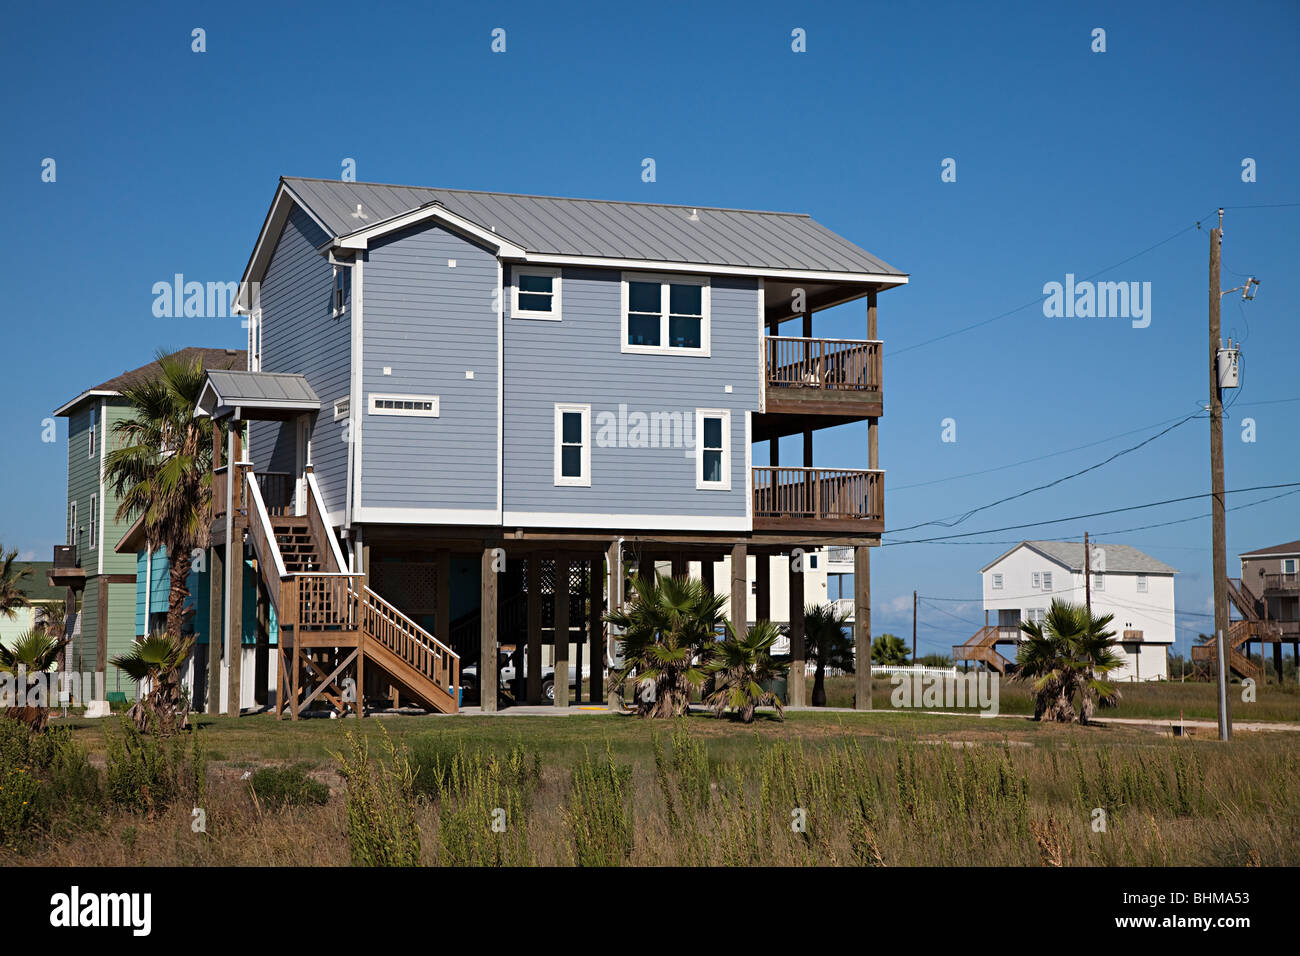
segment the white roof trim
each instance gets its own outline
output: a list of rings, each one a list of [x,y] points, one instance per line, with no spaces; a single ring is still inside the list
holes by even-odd
[[[339,248],[360,250],[367,249],[370,240],[431,220],[436,220],[493,248],[499,255],[512,258],[523,258],[526,254],[524,248],[477,224],[448,210],[439,203],[433,202],[412,211],[402,214],[340,238],[334,245]]]
[[[91,389],[82,393],[72,400],[55,410],[53,414],[58,417],[65,415],[68,411],[85,400],[92,397],[120,397],[121,393],[117,391],[96,389]]]
[[[716,275],[760,276],[768,278],[784,278],[808,281],[855,282],[885,285],[906,285],[909,280],[909,275],[837,272],[699,263],[676,262],[665,260],[646,260],[535,253],[530,253],[517,257],[522,261],[533,264],[585,266],[595,268],[625,269],[631,271],[667,271]],[[503,258],[513,258],[502,252]]]
[[[1045,559],[1069,571],[1074,571],[1068,564],[1026,542],[1021,542],[979,570],[981,574],[986,572],[1022,548],[1026,548]]]
[[[248,291],[249,283],[261,281],[275,247],[275,241],[268,241],[272,236],[277,239],[289,217],[292,205],[297,205],[327,234],[333,236],[332,232],[315,214],[306,203],[302,202],[285,183],[281,182],[240,282],[234,305],[236,311],[247,311],[252,307]]]

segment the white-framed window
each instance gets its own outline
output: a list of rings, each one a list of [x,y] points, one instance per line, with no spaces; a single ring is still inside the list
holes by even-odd
[[[333,404],[333,420],[337,422],[348,418],[350,411],[350,397],[345,397],[336,400]]]
[[[1042,572],[1042,588],[1049,591],[1052,590],[1052,572]]]
[[[77,518],[78,514],[77,501],[73,500],[69,506],[69,526],[67,544],[74,546],[77,544],[78,532]]]
[[[348,289],[350,281],[350,267],[336,264],[333,268],[333,278],[331,298],[332,317],[339,317],[346,312],[348,300]]]
[[[96,408],[92,407],[90,411],[88,438],[88,458],[93,460],[95,456],[96,450],[98,419],[98,413]]]
[[[1031,608],[1026,610],[1025,621],[1032,623],[1042,623],[1046,618],[1046,608]]]
[[[1288,558],[1282,560],[1282,567],[1283,573],[1291,574],[1296,573],[1297,565],[1296,559],[1292,558]]]
[[[622,351],[626,353],[670,353],[708,356],[710,348],[710,283],[708,277],[694,277],[625,273],[622,279]]]
[[[262,312],[261,308],[254,308],[248,316],[248,342],[250,371],[261,371],[262,324]]]
[[[1040,588],[1040,572],[1032,572],[1031,579],[1031,585],[1034,590]]]
[[[97,546],[98,520],[98,495],[92,494],[90,500],[89,546],[93,548]]]
[[[1104,574],[1092,574],[1092,589],[1095,591],[1104,591]]]
[[[1148,593],[1148,581],[1147,576],[1138,574],[1136,584],[1137,592],[1142,593]]]
[[[554,409],[554,484],[558,486],[574,486],[589,487],[591,483],[590,454],[590,416],[591,406],[583,404],[556,403]]]
[[[731,490],[731,440],[730,411],[723,409],[696,409],[697,489]]]
[[[562,277],[560,268],[530,267],[520,267],[512,270],[511,301],[511,314],[513,318],[560,321],[562,308]]]
[[[387,394],[371,393],[369,397],[369,414],[380,415],[418,417],[439,417],[440,413],[439,397],[434,395]]]
[[[994,573],[992,576],[992,589],[999,590],[1004,588],[1004,578],[1002,573]]]

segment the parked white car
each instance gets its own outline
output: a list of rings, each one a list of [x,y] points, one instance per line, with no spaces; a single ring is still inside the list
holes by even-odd
[[[502,653],[499,656],[499,667],[498,688],[504,688],[511,686],[516,677],[513,655]],[[479,677],[477,664],[470,664],[461,669],[461,680],[467,697],[478,695]],[[547,665],[542,668],[542,698],[548,702],[554,700],[554,667]],[[577,674],[574,668],[569,667],[569,684],[571,692],[577,690]],[[590,677],[590,666],[584,663],[581,676],[588,681]],[[523,663],[523,678],[527,680],[527,661],[525,653]]]

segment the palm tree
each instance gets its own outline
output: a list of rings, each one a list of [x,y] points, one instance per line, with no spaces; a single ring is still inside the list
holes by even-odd
[[[8,648],[0,644],[0,669],[18,676],[21,670],[24,674],[26,686],[22,690],[26,696],[37,682],[45,680],[44,674],[57,662],[59,654],[69,640],[60,634],[56,636],[49,633],[42,627],[35,627],[24,632]],[[5,712],[7,717],[21,721],[37,732],[43,731],[48,721],[49,705],[48,693],[40,692],[44,696],[30,695],[27,700],[35,699],[39,703],[8,707]]]
[[[6,553],[0,544],[0,614],[12,620],[16,615],[16,610],[28,606],[28,600],[23,589],[23,582],[31,573],[29,567],[15,568],[17,550],[11,550]]]
[[[871,657],[873,665],[888,666],[907,666],[909,654],[905,641],[891,633],[882,633],[872,643]]]
[[[804,621],[806,653],[815,666],[814,685],[811,701],[813,707],[826,707],[825,673],[828,667],[852,674],[855,665],[852,640],[846,630],[849,611],[839,611],[833,602],[820,605],[810,605],[806,608]]]
[[[727,638],[715,647],[715,660],[708,665],[708,670],[715,675],[715,688],[705,701],[719,717],[728,709],[744,723],[752,723],[756,707],[767,705],[775,707],[779,717],[783,718],[783,706],[779,696],[770,689],[765,690],[763,685],[784,674],[789,665],[774,663],[770,650],[781,634],[781,627],[765,619],[750,627],[744,637],[737,636],[731,623],[727,622]]]
[[[623,609],[607,614],[604,620],[624,631],[620,642],[624,664],[614,670],[612,677],[616,687],[634,673],[642,689],[636,696],[636,711],[643,717],[678,717],[688,712],[690,691],[701,686],[706,674],[699,664],[707,662],[723,619],[721,610],[726,598],[712,593],[697,579],[671,577],[655,573],[653,578],[633,577],[634,594]]]
[[[168,735],[188,725],[189,703],[181,689],[180,669],[189,655],[193,637],[178,637],[166,632],[160,632],[136,642],[128,653],[113,658],[112,663],[138,683],[138,698],[127,714],[139,729]]]
[[[1018,648],[1015,680],[1031,681],[1036,695],[1035,719],[1088,724],[1097,705],[1110,706],[1118,701],[1119,690],[1105,678],[1124,662],[1115,649],[1114,632],[1108,630],[1114,615],[1090,616],[1086,607],[1055,599],[1043,622],[1021,622],[1020,627],[1026,636]],[[1079,701],[1078,711],[1075,706],[1076,697]]]
[[[150,552],[165,546],[169,561],[170,577],[166,631],[178,640],[181,636],[191,550],[207,545],[212,473],[212,419],[194,416],[194,410],[206,379],[201,356],[188,360],[161,350],[157,358],[159,374],[122,389],[122,395],[132,406],[132,414],[112,426],[118,446],[106,454],[106,475],[120,501],[116,514],[121,521],[143,516],[146,546]]]

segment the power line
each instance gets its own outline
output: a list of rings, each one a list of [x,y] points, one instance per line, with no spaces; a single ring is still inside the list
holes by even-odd
[[[1102,461],[1083,469],[1013,495],[1002,498],[988,504],[969,510],[952,521],[937,519],[887,531],[883,533],[898,533],[933,524],[949,527],[962,523],[975,514],[1002,504],[1057,485],[1100,468],[1123,456],[1139,449],[1192,420],[1201,417],[1200,411],[1193,413],[1133,446],[1119,451]]]
[[[963,533],[924,539],[882,543],[881,547],[943,541],[949,538],[962,538],[985,534],[1084,519],[1138,510],[1214,496],[1211,491],[1197,494],[1161,500],[1153,502],[1054,519],[1049,519]],[[1268,490],[1300,486],[1300,482],[1290,482],[1255,486],[1225,491],[1224,495],[1260,490]]]
[[[989,318],[918,343],[895,350],[891,350],[890,355],[891,361],[905,353],[987,325],[1022,311],[1035,305],[1041,305],[1045,297],[1041,294],[1033,300]],[[1148,247],[1128,257],[1099,270],[1077,281],[1087,281],[1121,266],[1160,247],[1194,229],[1200,229],[1201,219]]]

